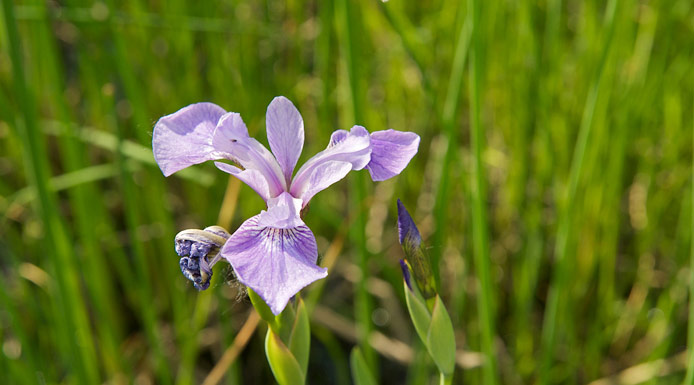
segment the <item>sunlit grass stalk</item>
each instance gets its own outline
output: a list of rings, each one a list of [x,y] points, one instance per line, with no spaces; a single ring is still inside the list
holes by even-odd
[[[689,282],[689,297],[688,338],[687,347],[689,356],[684,384],[690,384],[694,383],[694,150],[692,154],[690,197],[691,218],[690,235],[690,260],[689,271],[690,275]],[[692,119],[692,149],[694,149],[694,113]]]
[[[614,18],[618,4],[616,0],[611,0],[607,5],[604,22],[605,38],[595,77],[588,94],[574,151],[568,183],[563,200],[560,205],[561,209],[555,247],[555,263],[544,316],[541,339],[542,359],[539,374],[540,384],[546,384],[551,382],[550,374],[556,351],[557,328],[562,320],[559,316],[562,312],[560,305],[567,303],[567,284],[570,280],[573,263],[567,256],[570,244],[569,237],[575,232],[573,218],[579,179],[582,173],[585,154],[587,146],[594,123],[594,115],[599,94],[601,90],[603,74],[610,51],[612,39],[614,32]]]
[[[436,230],[433,236],[432,244],[436,246],[432,251],[432,265],[437,284],[440,285],[440,261],[444,250],[448,216],[450,191],[449,185],[451,166],[456,159],[456,154],[458,150],[458,142],[460,127],[456,125],[460,102],[460,98],[463,88],[464,72],[470,45],[472,21],[470,13],[459,10],[461,20],[466,15],[460,27],[444,103],[442,115],[443,132],[446,139],[443,158],[440,167],[440,177],[436,190],[436,198],[434,204],[434,213],[436,224]]]
[[[334,51],[332,42],[334,23],[334,1],[327,1],[318,3],[318,19],[322,33],[317,37],[316,44],[316,53],[315,57],[316,73],[320,77],[322,85],[322,99],[319,110],[320,121],[327,125],[330,122],[335,122],[335,116],[334,103],[329,102],[331,94],[335,88],[335,78],[331,75],[334,65],[332,62]]]
[[[182,319],[181,314],[177,313],[175,320],[178,325],[189,324],[186,331],[188,335],[181,339],[181,360],[177,370],[176,384],[188,384],[194,381],[194,374],[199,348],[197,338],[191,338],[187,336],[196,336],[206,323],[214,294],[210,290],[197,293],[192,317],[188,319]],[[197,56],[188,54],[194,50],[194,34],[189,28],[180,28],[168,31],[172,36],[171,41],[176,41],[175,54],[179,63],[178,67],[186,74],[190,74],[196,66]],[[175,24],[179,15],[189,14],[187,2],[179,0],[169,2],[169,7],[167,7],[165,17],[170,18],[171,24]],[[200,94],[199,89],[201,84],[195,76],[183,76],[175,87],[188,94],[193,95]],[[223,206],[220,211],[220,216],[227,211]],[[228,229],[230,224],[221,225]],[[200,4],[195,7],[202,7],[206,5]],[[228,190],[233,184],[227,184]],[[238,184],[235,185],[238,192]],[[235,200],[231,204],[235,205]]]
[[[151,202],[150,194],[155,194],[158,183],[156,179],[148,181],[148,191],[141,192],[136,190],[132,176],[125,168],[125,157],[123,153],[123,148],[125,136],[124,128],[116,121],[114,116],[110,118],[111,127],[116,129],[118,140],[118,145],[116,153],[116,161],[121,171],[120,179],[126,223],[128,231],[133,261],[134,272],[138,279],[138,298],[141,314],[141,322],[152,349],[152,358],[158,381],[170,385],[173,381],[172,371],[164,352],[161,334],[157,319],[156,308],[152,306],[153,289],[147,266],[149,260],[144,243],[139,235],[138,226],[145,221],[139,208],[140,196]],[[125,45],[122,36],[112,29],[115,48],[114,53],[114,61],[115,67],[123,82],[125,92],[132,104],[136,122],[147,124],[142,111],[144,104],[140,103],[142,99],[136,89],[135,82],[128,64]],[[161,193],[157,203],[148,205],[150,211],[156,211],[161,201]],[[174,301],[174,315],[176,315],[176,301]],[[162,272],[162,277],[173,276]],[[166,264],[160,264],[166,270]],[[112,3],[108,7],[113,9]],[[163,246],[160,250],[166,250]]]
[[[128,221],[128,227],[134,247],[140,247],[135,263],[143,279],[144,291],[151,293],[153,288],[158,285],[166,291],[173,316],[173,326],[177,340],[184,350],[196,337],[187,332],[190,325],[187,317],[189,302],[182,296],[177,295],[178,290],[173,280],[167,278],[178,276],[178,266],[174,263],[162,263],[146,257],[146,249],[142,240],[138,237],[137,225],[148,220],[161,225],[164,230],[173,229],[170,214],[165,208],[164,201],[165,192],[162,178],[152,178],[148,181],[146,190],[135,190],[131,175],[124,174],[122,181],[125,197],[124,202],[131,217]],[[151,140],[150,133],[152,123],[149,119],[141,83],[137,79],[133,69],[130,65],[129,52],[123,33],[109,21],[111,37],[114,44],[114,64],[125,93],[132,107],[132,116],[137,139],[142,143],[147,143]],[[170,365],[165,357],[161,341],[156,311],[150,304],[141,303],[148,308],[143,310],[147,317],[143,318],[144,326],[153,345],[157,364],[157,372],[161,382],[171,383],[173,377]],[[170,250],[171,246],[170,238],[160,237],[155,240],[159,250]],[[157,274],[162,276],[156,282],[149,279],[150,270],[148,268],[149,263],[155,263]],[[139,203],[146,205],[149,216],[143,218],[137,208]],[[119,124],[119,142],[121,145],[126,133]],[[113,2],[109,0],[108,6],[111,10],[115,9]],[[151,174],[159,176],[158,171],[151,170]]]
[[[122,337],[119,331],[118,318],[114,307],[109,305],[115,302],[115,297],[111,288],[111,276],[107,273],[109,269],[97,243],[96,230],[98,226],[94,212],[101,205],[91,184],[79,183],[69,189],[70,205],[74,208],[77,235],[83,246],[81,261],[85,267],[87,278],[85,283],[91,304],[94,308],[95,327],[103,353],[99,357],[103,362],[108,379],[122,371],[123,365],[120,361],[122,357],[118,352],[118,342]],[[37,33],[38,47],[36,57],[41,57],[46,69],[47,77],[53,79],[47,86],[58,116],[68,131],[60,140],[62,158],[68,171],[78,172],[90,168],[85,157],[84,145],[77,140],[76,128],[64,97],[65,84],[61,79],[64,72],[57,57],[54,36],[47,28],[48,23],[34,23]],[[46,12],[45,3],[39,1],[36,5]]]
[[[417,32],[416,28],[411,24],[407,18],[400,13],[392,9],[392,6],[383,1],[378,1],[378,5],[389,22],[402,41],[404,47],[407,51],[409,55],[415,63],[422,75],[422,80],[424,88],[430,98],[434,96],[432,85],[427,72],[429,61],[426,59],[429,55]]]
[[[365,194],[363,179],[363,175],[354,175],[351,180],[351,191],[352,211],[355,216],[351,231],[357,254],[357,262],[361,275],[355,289],[355,316],[359,334],[359,345],[372,372],[378,378],[376,356],[368,342],[368,337],[372,329],[371,320],[371,299],[366,287],[366,281],[369,274],[367,256],[365,230],[366,221],[364,203]],[[359,35],[356,30],[362,25],[356,18],[352,2],[348,0],[340,0],[336,5],[335,10],[340,23],[341,29],[339,36],[341,52],[345,59],[348,80],[346,84],[348,88],[349,101],[346,120],[359,124],[364,124],[361,102],[360,74],[357,59],[357,44],[355,40]]]
[[[13,360],[4,352],[5,356],[0,361],[2,372],[9,374],[9,378],[20,381],[23,384],[33,384],[37,381],[35,376],[38,371],[46,367],[42,364],[40,355],[37,357],[35,349],[23,349],[21,360]],[[0,288],[0,304],[5,314],[7,325],[12,331],[12,335],[18,340],[22,347],[26,347],[31,346],[29,335],[31,331],[26,330],[24,325],[18,307],[22,305],[12,298],[10,298],[9,280],[2,280]],[[14,255],[9,255],[11,251],[1,250],[0,255],[2,259],[11,259],[13,263],[13,268],[18,269],[18,258]],[[10,342],[9,333],[4,332],[0,332],[0,336],[6,344]],[[16,289],[20,292],[25,292],[24,283],[18,280]],[[26,315],[26,310],[21,313]]]
[[[512,24],[511,31],[518,35],[514,38],[510,38],[508,47],[515,51],[515,60],[509,60],[506,67],[506,73],[512,73],[520,68],[528,72],[521,76],[513,76],[513,104],[511,113],[518,117],[518,124],[511,126],[510,134],[512,146],[507,185],[503,194],[507,196],[505,204],[510,211],[512,224],[521,235],[522,247],[509,272],[513,278],[513,286],[511,299],[513,303],[513,312],[508,321],[500,322],[499,329],[505,329],[505,333],[509,333],[509,329],[515,331],[509,345],[513,346],[514,371],[524,378],[529,378],[531,369],[520,361],[526,357],[531,356],[534,350],[533,344],[535,292],[544,245],[540,222],[542,205],[539,199],[546,184],[547,172],[543,170],[537,156],[538,152],[532,148],[541,141],[542,128],[541,116],[550,110],[541,98],[546,98],[550,90],[541,85],[542,75],[549,70],[541,66],[541,33],[534,28],[539,18],[535,11],[536,5],[529,2],[519,3],[520,10],[511,16],[517,25]],[[533,191],[527,188],[532,183],[536,183],[537,190]]]
[[[137,288],[139,305],[142,314],[140,316],[141,322],[153,351],[152,357],[158,381],[168,384],[172,383],[171,370],[164,354],[161,333],[157,325],[155,309],[151,304],[152,292],[147,273],[146,261],[147,255],[143,244],[137,234],[137,226],[141,221],[141,217],[138,212],[136,194],[131,176],[125,168],[123,154],[117,151],[116,160],[121,172],[120,177],[126,223],[129,230],[129,240],[131,245],[134,273],[137,278],[136,282],[141,283]],[[122,129],[118,128],[119,139],[123,137]]]
[[[481,19],[481,3],[477,0],[469,0],[468,5],[468,11],[471,17],[472,28],[469,81],[471,146],[473,165],[471,175],[471,189],[473,246],[475,271],[479,282],[479,289],[477,301],[481,343],[481,347],[486,360],[483,369],[483,380],[485,384],[498,384],[497,362],[494,341],[496,334],[495,326],[494,303],[495,296],[491,280],[486,197],[486,182],[482,156],[484,145],[484,133],[481,120],[482,57],[483,53]]]
[[[58,332],[76,336],[78,342],[70,347],[73,357],[64,357],[77,368],[76,378],[82,383],[86,384],[99,382],[99,372],[95,349],[85,305],[80,293],[79,280],[75,273],[76,269],[68,235],[57,207],[56,197],[49,189],[47,184],[50,174],[45,146],[41,139],[38,123],[38,110],[32,96],[27,89],[19,37],[14,15],[14,4],[10,2],[3,2],[3,10],[4,24],[9,42],[9,52],[12,65],[14,91],[20,108],[23,121],[17,120],[17,128],[22,140],[24,157],[31,184],[35,186],[38,197],[38,212],[43,221],[46,244],[43,249],[47,251],[45,261],[53,261],[52,266],[55,270],[59,292],[58,297],[57,316],[66,318],[65,329]]]

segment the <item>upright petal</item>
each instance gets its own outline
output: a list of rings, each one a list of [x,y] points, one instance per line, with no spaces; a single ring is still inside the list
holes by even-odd
[[[238,113],[229,112],[223,115],[220,119],[214,132],[212,142],[214,149],[227,155],[226,157],[238,163],[246,170],[255,170],[261,174],[267,182],[269,194],[269,197],[274,197],[278,195],[287,188],[287,184],[285,180],[280,167],[272,154],[260,143],[249,135],[245,124]],[[234,170],[228,169],[224,171],[230,172]],[[231,172],[235,175],[238,173]]]
[[[304,142],[304,126],[302,118],[299,112],[290,100],[282,96],[278,96],[272,100],[267,109],[266,118],[266,126],[269,145],[281,168],[287,184],[291,181],[292,174],[302,150]]]
[[[370,137],[368,131],[363,127],[355,125],[349,133],[343,130],[335,131],[327,148],[310,159],[299,169],[291,185],[290,191],[293,196],[302,198],[304,206],[308,203],[308,199],[323,189],[343,178],[346,174],[344,165],[340,165],[336,163],[326,164],[330,162],[348,163],[351,170],[359,170],[363,168],[369,163],[371,150]],[[312,192],[309,197],[308,191]]]
[[[374,181],[383,181],[400,174],[417,152],[420,141],[420,137],[416,134],[411,132],[405,132],[389,129],[389,130],[373,132],[371,135],[371,147],[372,145],[371,159],[366,167]]]
[[[244,222],[238,230],[231,236],[222,249],[221,254],[232,266],[240,282],[254,290],[267,303],[274,314],[279,314],[285,307],[290,298],[307,285],[328,275],[327,270],[316,265],[317,257],[317,249],[315,237],[308,227],[304,225],[293,228],[279,229],[260,226],[258,222],[260,215],[256,215]]]
[[[220,118],[225,114],[225,110],[213,103],[198,103],[187,106],[172,114],[160,118],[154,127],[152,143],[154,158],[165,176],[168,176],[186,167],[209,160],[218,159],[222,156],[216,152],[212,142],[213,133]]]

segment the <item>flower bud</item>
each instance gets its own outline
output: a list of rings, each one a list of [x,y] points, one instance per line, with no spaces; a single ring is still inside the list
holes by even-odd
[[[410,290],[412,290],[410,268],[406,260],[401,258],[400,262],[403,278],[409,289]]]
[[[398,199],[397,203],[398,207],[398,225],[399,241],[402,246],[406,256],[406,260],[411,267],[414,275],[415,281],[421,292],[422,296],[426,299],[433,298],[436,294],[435,283],[429,260],[423,248],[421,236],[415,224],[402,202]],[[407,269],[403,268],[403,272]]]
[[[219,252],[222,247],[230,235],[226,230],[219,226],[210,226],[203,230],[193,229],[184,230],[178,233],[175,238],[175,250],[178,255],[182,257],[179,262],[181,270],[184,276],[191,281],[198,290],[203,290],[208,289],[212,275],[212,266],[221,258]]]

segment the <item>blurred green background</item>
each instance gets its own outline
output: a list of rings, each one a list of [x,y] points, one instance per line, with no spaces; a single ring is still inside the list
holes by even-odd
[[[694,341],[694,330],[688,324],[692,247],[692,157],[694,122],[694,11],[691,1],[493,1],[474,4],[452,0],[236,1],[80,1],[2,0],[0,51],[0,382],[11,384],[108,384],[273,383],[263,350],[263,325],[254,328],[250,304],[223,263],[216,266],[211,289],[198,293],[180,273],[172,239],[179,230],[219,224],[232,230],[264,207],[260,197],[208,163],[164,179],[151,156],[151,131],[158,118],[193,102],[210,101],[242,115],[252,135],[265,143],[264,109],[276,94],[289,97],[302,113],[307,133],[302,162],[327,145],[331,131],[360,124],[373,131],[391,128],[416,132],[422,137],[419,153],[402,175],[387,182],[371,183],[365,172],[355,173],[315,198],[305,219],[316,235],[323,264],[331,267],[328,278],[303,291],[312,311],[311,384],[350,384],[348,352],[357,343],[384,384],[434,384],[436,370],[413,331],[402,296],[394,202],[399,197],[411,212],[425,237],[457,335],[459,357],[454,383],[551,384],[676,384],[685,379],[687,340]]]

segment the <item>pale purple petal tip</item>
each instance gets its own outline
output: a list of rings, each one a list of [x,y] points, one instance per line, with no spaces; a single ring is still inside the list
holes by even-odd
[[[411,244],[418,246],[421,242],[421,236],[414,222],[409,213],[404,206],[398,198],[397,202],[398,212],[398,227],[399,241],[401,245],[405,245],[406,240]]]
[[[219,120],[226,111],[213,103],[197,103],[185,107],[174,113],[160,118],[154,127],[152,143],[154,158],[165,176],[168,176],[186,167],[207,161],[220,158],[212,144],[212,135]]]
[[[334,132],[328,147],[307,161],[297,172],[291,186],[290,192],[295,196],[301,197],[305,206],[313,195],[341,179],[351,170],[360,170],[369,163],[371,151],[371,139],[367,130],[360,126],[354,126],[350,132],[339,130]],[[342,162],[350,166],[348,170]]]
[[[240,282],[254,290],[268,305],[275,315],[280,314],[290,299],[300,290],[312,282],[327,276],[327,269],[316,265],[317,257],[317,248],[314,235],[306,225],[288,229],[276,229],[258,226],[259,214],[244,222],[241,226],[228,240],[222,249],[221,254],[232,266]]]
[[[383,181],[400,174],[417,152],[420,141],[420,137],[416,134],[411,132],[404,132],[391,129],[383,131],[378,131],[371,134],[371,159],[367,166],[373,181]]]
[[[297,109],[290,100],[282,96],[278,96],[272,100],[267,109],[266,118],[267,137],[270,147],[280,166],[287,183],[291,181],[292,174],[302,150],[304,142],[304,125],[302,117]]]

